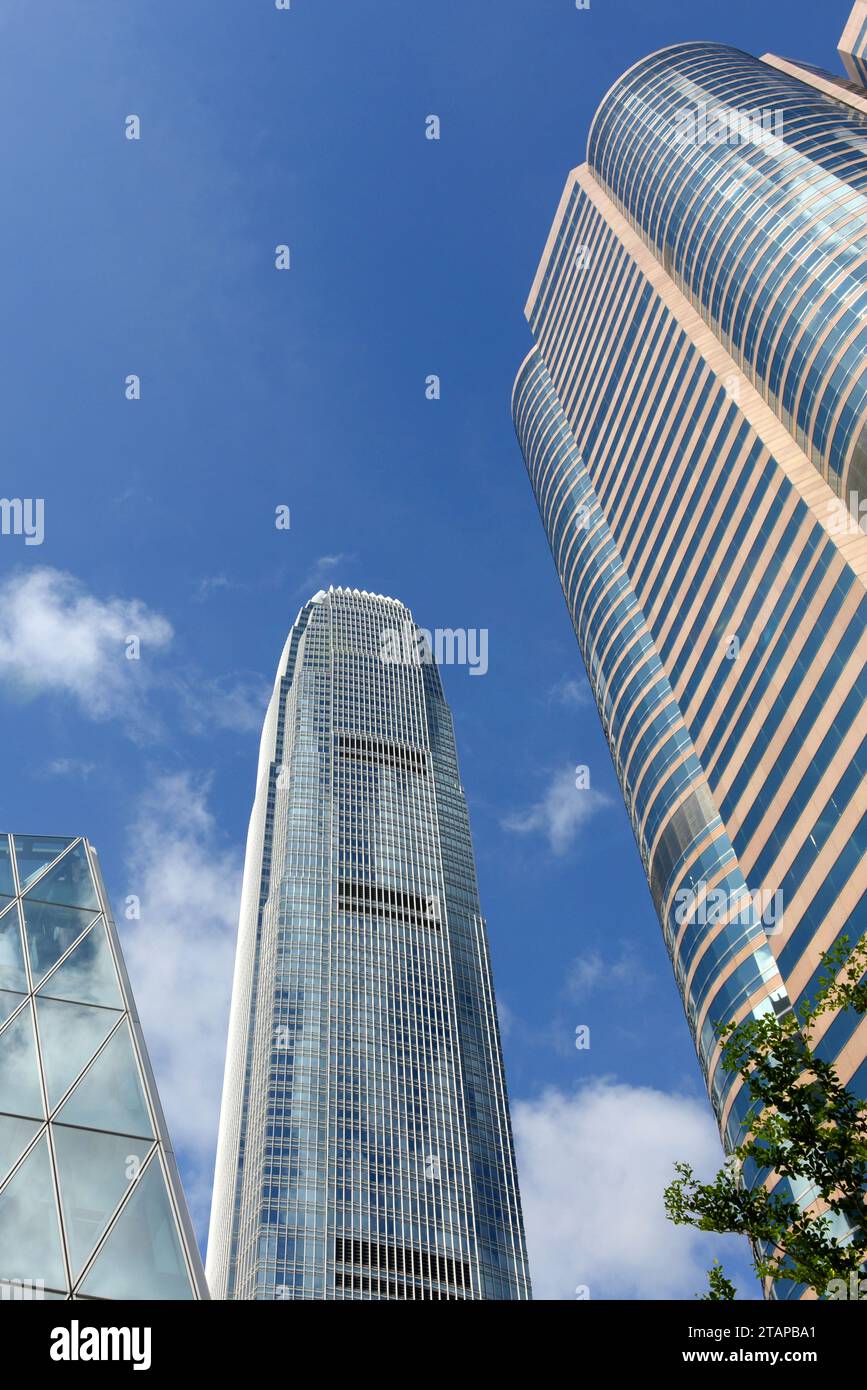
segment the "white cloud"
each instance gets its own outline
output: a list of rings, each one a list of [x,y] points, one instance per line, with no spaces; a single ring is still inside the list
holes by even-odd
[[[202,577],[198,582],[194,595],[194,601],[205,602],[215,591],[236,589],[238,585],[234,583],[224,574]]]
[[[73,575],[44,566],[8,577],[0,586],[0,682],[26,698],[44,694],[71,695],[86,716],[98,719],[127,714],[143,683],[144,658],[151,651],[167,648],[173,636],[170,623],[137,599],[95,598]],[[142,660],[126,659],[126,642],[131,635],[140,638]]]
[[[41,778],[64,777],[80,776],[85,781],[96,768],[96,764],[81,759],[64,757],[53,760],[40,770],[36,775]]]
[[[551,687],[548,694],[549,702],[573,708],[580,708],[589,706],[592,702],[587,681],[569,677],[563,677]]]
[[[564,994],[574,1002],[581,1002],[591,994],[604,990],[619,990],[628,989],[633,996],[645,989],[651,977],[633,950],[622,946],[617,956],[606,959],[597,951],[593,950],[573,959],[566,971]]]
[[[187,721],[194,732],[205,732],[214,727],[242,732],[260,732],[273,686],[255,678],[244,678],[240,680],[191,680],[182,678],[172,683],[182,701]]]
[[[141,920],[125,921],[122,911],[118,916],[127,966],[174,1147],[184,1153],[185,1188],[199,1229],[207,1215],[224,1063],[242,868],[241,855],[223,844],[207,804],[207,786],[185,773],[159,777],[140,800],[130,831],[126,893],[140,897]]]
[[[506,1038],[510,1036],[514,1029],[516,1020],[514,1012],[503,996],[499,995],[497,999],[497,1011],[499,1026],[501,1037]]]
[[[354,560],[354,554],[346,553],[336,553],[321,556],[316,560],[296,591],[297,595],[303,594],[305,600],[320,589],[337,568]]]
[[[672,1179],[675,1160],[690,1162],[700,1177],[709,1179],[722,1164],[722,1148],[706,1102],[609,1080],[595,1080],[582,1086],[570,1095],[552,1088],[534,1100],[513,1103],[513,1118],[534,1296],[541,1299],[574,1299],[579,1286],[588,1286],[591,1299],[690,1299],[707,1287],[707,1271],[715,1258],[743,1267],[744,1242],[673,1226],[664,1215],[663,1192]]]
[[[503,828],[514,833],[524,834],[539,833],[545,835],[553,852],[558,855],[567,852],[579,834],[602,808],[609,804],[609,798],[590,788],[577,789],[575,769],[567,768],[555,773],[542,798],[525,811],[513,814],[501,822]]]
[[[41,695],[59,695],[73,698],[84,716],[97,720],[120,718],[132,737],[159,737],[161,722],[157,714],[157,699],[162,696],[176,701],[185,726],[195,733],[207,733],[215,728],[257,733],[261,728],[271,686],[257,677],[227,675],[215,679],[203,675],[194,668],[174,672],[152,659],[171,646],[174,631],[168,620],[137,599],[101,599],[88,592],[79,580],[67,572],[42,567],[12,576],[0,585],[0,685],[28,699]],[[127,658],[127,639],[134,636],[140,640],[139,660]],[[73,771],[73,760],[60,760],[49,770],[57,776]]]

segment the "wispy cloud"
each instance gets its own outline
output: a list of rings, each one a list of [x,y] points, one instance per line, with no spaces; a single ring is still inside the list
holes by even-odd
[[[124,954],[172,1140],[183,1153],[190,1181],[187,1193],[199,1230],[206,1220],[217,1130],[242,870],[241,853],[224,842],[209,808],[207,782],[185,773],[158,777],[140,798],[129,831],[126,893],[140,898],[140,920],[128,921],[119,913]]]
[[[355,555],[351,553],[337,553],[322,555],[316,560],[301,583],[297,587],[296,594],[302,595],[306,598],[310,596],[324,585],[326,580],[331,581],[334,576],[334,572],[342,565],[348,564],[355,559]]]
[[[549,703],[556,704],[571,708],[582,708],[591,706],[593,702],[586,679],[564,676],[549,689],[548,696]]]
[[[193,732],[203,733],[214,727],[242,732],[257,732],[261,730],[272,687],[263,680],[255,677],[246,678],[206,679],[192,680],[180,677],[171,682],[183,705],[187,724]]]
[[[196,586],[193,597],[196,602],[204,602],[215,592],[233,589],[238,586],[224,574],[219,574],[200,578]]]
[[[607,1080],[595,1080],[568,1094],[553,1088],[534,1100],[521,1100],[512,1106],[524,1214],[535,1297],[543,1299],[574,1300],[580,1286],[586,1286],[592,1299],[690,1299],[706,1287],[706,1272],[716,1256],[742,1263],[746,1244],[738,1239],[703,1235],[689,1228],[674,1227],[665,1217],[662,1193],[672,1179],[675,1160],[689,1161],[700,1175],[709,1177],[721,1166],[721,1146],[705,1101]],[[746,1291],[747,1297],[757,1297],[755,1285]]]
[[[96,768],[96,764],[81,759],[64,757],[53,760],[39,769],[34,775],[43,779],[59,777],[80,777],[85,781]]]
[[[541,799],[523,811],[514,813],[501,821],[502,828],[521,835],[540,834],[545,836],[552,851],[559,856],[566,853],[580,834],[603,808],[611,804],[608,797],[590,788],[577,788],[574,768],[566,768],[555,773]]]
[[[573,959],[567,970],[563,990],[564,996],[574,1002],[584,1002],[590,995],[605,991],[617,991],[627,989],[634,996],[646,989],[652,977],[633,949],[622,946],[618,952],[606,958],[594,949]]]

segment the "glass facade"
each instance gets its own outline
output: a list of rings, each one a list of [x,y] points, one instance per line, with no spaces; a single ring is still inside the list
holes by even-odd
[[[207,1266],[213,1296],[246,1299],[528,1299],[530,1293],[513,1147],[484,921],[480,912],[471,839],[452,726],[436,665],[428,659],[408,609],[393,599],[334,588],[317,595],[302,608],[286,643],[264,729],[246,862]]]
[[[863,486],[864,293],[867,244],[867,119],[844,84],[833,98],[817,74],[713,45],[692,43],[665,50],[637,64],[606,94],[592,126],[587,164],[570,174],[525,311],[536,343],[519,371],[512,400],[515,427],[638,844],[710,1096],[726,1145],[739,1141],[748,1102],[739,1080],[722,1072],[715,1023],[790,1007],[815,988],[821,954],[843,935],[856,940],[867,926],[867,539],[857,525],[840,527],[838,494]],[[855,1017],[827,1017],[818,1027],[819,1053],[834,1060],[844,1081],[863,1096],[867,1026]],[[710,139],[708,123],[722,110],[734,141]],[[754,111],[782,108],[782,126],[768,135]]]
[[[839,49],[850,78],[862,87],[867,86],[867,0],[856,0],[839,45]]]
[[[117,936],[93,850],[85,840],[4,834],[0,838],[0,1298],[187,1300],[209,1296],[122,962]]]
[[[867,114],[748,54],[716,44],[692,43],[665,50],[640,62],[608,93],[597,112],[588,141],[588,163],[599,181],[768,402],[811,461],[838,494],[853,491],[867,497],[867,312]]]

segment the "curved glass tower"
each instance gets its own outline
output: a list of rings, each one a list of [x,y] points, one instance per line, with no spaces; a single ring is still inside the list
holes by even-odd
[[[836,493],[867,488],[867,122],[863,113],[757,58],[718,44],[691,43],[656,54],[635,65],[604,98],[591,127],[587,161],[597,180],[651,248],[674,284],[685,294]]]
[[[256,794],[248,840],[207,1266],[213,1296],[246,1299],[528,1299],[530,1292],[510,1123],[484,922],[480,913],[469,825],[450,716],[437,671],[407,609],[395,599],[334,588],[304,605],[286,642],[262,736]]]
[[[725,1143],[738,1142],[749,1103],[738,1078],[722,1071],[715,1023],[785,1009],[815,989],[821,956],[840,936],[858,939],[867,926],[867,540],[848,507],[867,500],[864,442],[867,267],[867,93],[813,69],[712,44],[687,43],[638,62],[605,96],[592,125],[587,164],[571,172],[526,307],[535,344],[519,371],[513,395],[514,422]],[[819,1049],[856,1093],[867,1097],[867,1022],[829,1015],[819,1028]]]

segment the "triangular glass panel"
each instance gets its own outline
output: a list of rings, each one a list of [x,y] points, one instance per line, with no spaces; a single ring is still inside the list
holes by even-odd
[[[55,1289],[65,1289],[67,1284],[55,1198],[47,1136],[43,1136],[0,1193],[0,1280],[20,1280],[36,1286],[40,1283]]]
[[[16,892],[12,868],[11,853],[8,836],[4,835],[0,837],[0,899],[14,896]]]
[[[120,1016],[116,1011],[39,997],[37,1001],[37,1017],[44,1070],[50,1108],[54,1108],[94,1055]]]
[[[33,1138],[42,1126],[42,1121],[15,1116],[0,1115],[0,1185],[4,1182],[12,1168]]]
[[[123,1134],[154,1137],[130,1036],[128,1023],[124,1022],[111,1038],[54,1118],[61,1123],[112,1131]]]
[[[24,892],[31,882],[54,860],[73,843],[73,839],[56,837],[38,837],[17,835],[13,837],[21,891]]]
[[[99,909],[99,903],[84,845],[80,842],[28,890],[32,898],[51,903],[90,909]]]
[[[22,1011],[4,1027],[0,1035],[0,1112],[39,1118],[43,1117],[43,1109],[32,1015],[32,1006],[29,1002]]]
[[[130,1184],[138,1175],[152,1147],[151,1141],[135,1141],[126,1136],[99,1133],[54,1124],[53,1131],[67,1241],[74,1280],[83,1269]]]
[[[35,981],[41,980],[75,941],[95,919],[95,913],[63,906],[55,906],[27,899],[22,902],[31,969]]]
[[[19,1006],[27,996],[22,993],[16,993],[0,990],[0,1024],[4,1023]]]
[[[64,961],[41,986],[40,993],[55,998],[72,1000],[122,1009],[123,1005],[113,958],[104,923],[99,920]]]
[[[29,988],[26,974],[17,906],[13,905],[11,910],[4,912],[0,919],[0,988],[25,991]]]
[[[192,1299],[194,1295],[173,1210],[169,1199],[165,1177],[157,1153],[149,1165],[116,1222],[79,1291],[88,1296],[123,1300]]]

